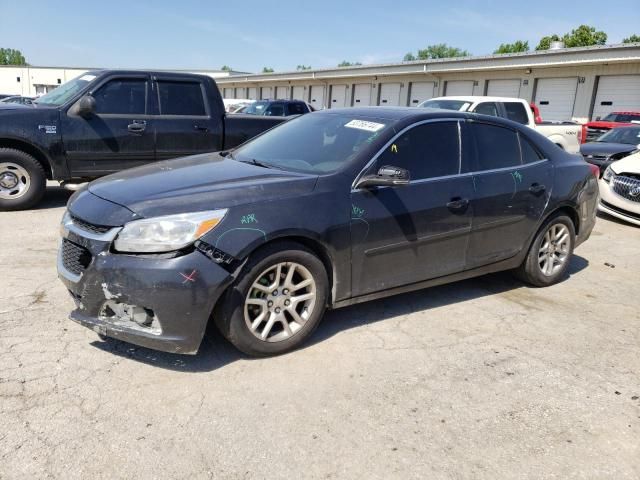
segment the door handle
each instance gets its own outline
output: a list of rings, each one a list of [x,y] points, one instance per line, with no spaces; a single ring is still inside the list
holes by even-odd
[[[194,129],[198,131],[205,132],[205,133],[209,131],[209,128],[206,126],[195,124],[194,127]]]
[[[453,197],[451,201],[446,204],[447,208],[454,213],[464,213],[469,204],[469,200],[465,198],[457,197]]]
[[[146,128],[146,121],[140,121],[134,120],[132,123],[127,126],[129,132],[133,133],[140,134],[144,132]]]
[[[529,191],[531,193],[535,195],[538,195],[542,193],[546,190],[546,186],[541,184],[535,183],[530,186]]]

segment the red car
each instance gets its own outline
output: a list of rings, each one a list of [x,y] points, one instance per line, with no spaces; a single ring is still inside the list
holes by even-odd
[[[583,142],[592,142],[611,129],[622,126],[627,126],[640,124],[640,112],[612,112],[602,119],[598,118],[594,121],[589,122],[584,125],[584,129],[586,130],[583,135]]]

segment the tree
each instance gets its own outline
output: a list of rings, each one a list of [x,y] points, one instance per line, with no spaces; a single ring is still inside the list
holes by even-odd
[[[273,73],[274,71],[274,69],[270,67],[263,67],[262,73]]]
[[[346,61],[342,61],[339,65],[338,63],[338,67],[343,67],[358,66],[363,64],[359,62],[355,62],[353,63],[345,60]]]
[[[0,48],[0,65],[28,65],[25,58],[22,53],[18,50],[9,48]]]
[[[560,37],[556,34],[543,37],[536,48],[536,50],[548,50],[552,41],[563,41],[566,48],[582,47],[596,45],[604,45],[607,40],[607,34],[602,31],[597,31],[595,27],[584,25],[580,25],[578,28],[574,29],[569,33],[567,33]]]
[[[309,66],[303,65],[297,65],[296,70],[300,71],[309,70],[312,68],[309,64]]]
[[[494,52],[494,54],[504,54],[511,53],[524,52],[529,51],[529,45],[528,41],[517,40],[513,43],[509,43],[501,44]]]
[[[227,65],[224,65],[221,67],[221,71],[225,71],[228,72],[232,71],[232,68]]]
[[[409,52],[404,56],[403,61],[413,61],[417,60],[416,56],[411,52]]]
[[[623,39],[622,42],[623,43],[631,43],[640,42],[640,35],[639,35],[634,34],[629,37]]]
[[[536,50],[547,50],[549,49],[552,42],[561,40],[559,36],[556,34],[554,34],[550,36],[545,36],[541,39],[536,47]]]
[[[470,56],[468,51],[442,43],[428,46],[424,49],[417,51],[417,58],[421,60],[428,59],[435,59]]]

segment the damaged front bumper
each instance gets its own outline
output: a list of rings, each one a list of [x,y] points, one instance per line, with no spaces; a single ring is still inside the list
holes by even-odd
[[[96,232],[83,221],[68,221],[61,228],[62,240],[58,255],[58,275],[69,291],[77,307],[70,315],[71,319],[103,335],[153,349],[174,353],[195,354],[199,347],[215,304],[232,279],[231,273],[199,250],[177,256],[171,255],[134,255],[111,252],[111,244],[120,229],[116,227]]]

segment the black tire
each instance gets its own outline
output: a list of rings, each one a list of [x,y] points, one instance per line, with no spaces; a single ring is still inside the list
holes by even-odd
[[[318,326],[326,309],[329,285],[325,268],[321,260],[310,250],[297,242],[283,241],[265,247],[252,254],[236,280],[227,290],[218,303],[213,315],[215,323],[221,333],[239,350],[251,356],[262,357],[282,354],[297,348],[309,338]],[[307,322],[288,338],[275,342],[271,342],[259,339],[251,331],[245,319],[245,300],[254,284],[266,270],[278,264],[295,262],[306,268],[315,281],[315,302]]]
[[[536,287],[545,287],[557,283],[566,277],[575,244],[575,227],[572,220],[567,216],[560,213],[550,217],[541,227],[535,237],[524,261],[514,272],[519,279]],[[545,248],[546,242],[545,237],[552,227],[563,226],[566,228],[568,237],[568,245],[566,249],[566,257],[563,263],[560,265],[549,274],[544,272],[541,263],[546,260],[542,256],[541,248]],[[560,252],[557,258],[560,258],[563,252]],[[556,255],[553,252],[547,255]],[[553,248],[559,248],[555,244]]]
[[[27,172],[29,180],[27,189],[19,195],[10,192],[9,188],[4,189],[5,192],[9,192],[5,198],[0,192],[0,211],[22,210],[30,208],[37,204],[42,198],[45,192],[46,186],[46,174],[42,165],[32,156],[22,151],[9,148],[0,148],[0,165],[5,164],[11,164],[19,166]],[[18,195],[14,198],[10,198],[14,195]],[[8,169],[6,171],[14,171]]]

